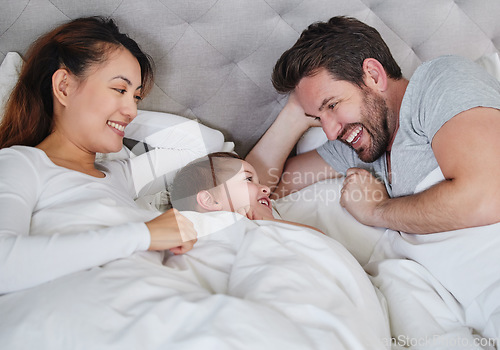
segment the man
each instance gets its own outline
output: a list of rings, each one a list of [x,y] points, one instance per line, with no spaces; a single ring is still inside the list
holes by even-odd
[[[459,57],[447,56],[422,64],[409,81],[403,77],[387,46],[375,29],[353,18],[335,17],[326,22],[314,23],[304,31],[294,46],[285,52],[276,64],[273,74],[273,84],[280,93],[291,93],[288,102],[273,124],[245,159],[256,168],[262,183],[270,186],[279,197],[323,179],[346,175],[340,202],[361,223],[409,233],[431,233],[485,225],[500,222],[500,147],[500,138],[496,136],[500,127],[500,84],[475,64]],[[321,126],[330,140],[318,149],[287,159],[298,139],[311,126]],[[441,177],[433,186],[416,193],[419,185],[437,172]]]

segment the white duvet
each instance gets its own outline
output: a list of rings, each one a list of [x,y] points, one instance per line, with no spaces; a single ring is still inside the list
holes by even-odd
[[[162,254],[145,252],[95,268],[70,275],[34,288],[0,297],[0,343],[2,349],[218,349],[301,349],[384,349],[390,346],[390,336],[383,298],[378,294],[361,267],[348,251],[336,241],[315,231],[286,224],[264,221],[251,221],[236,214],[223,212],[207,214],[185,213],[204,234],[191,252],[181,256],[171,256],[164,262]]]
[[[356,221],[339,205],[340,191],[344,179],[332,179],[315,184],[292,195],[279,200],[274,204],[282,217],[321,228],[326,234],[342,243],[368,272],[373,283],[384,296],[387,303],[392,336],[391,343],[393,349],[497,349],[500,338],[500,224],[428,235],[412,235],[366,226]],[[444,179],[441,172],[437,168],[417,187],[416,193]]]

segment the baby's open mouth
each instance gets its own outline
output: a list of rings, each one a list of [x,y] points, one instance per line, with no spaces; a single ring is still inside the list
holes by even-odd
[[[259,199],[258,202],[263,205],[264,205],[269,208],[271,208],[271,203],[269,199],[264,197],[264,198]]]

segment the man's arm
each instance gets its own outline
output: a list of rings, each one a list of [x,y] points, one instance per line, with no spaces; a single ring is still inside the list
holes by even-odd
[[[274,190],[275,198],[280,198],[297,191],[303,188],[320,181],[331,178],[340,177],[341,175],[337,172],[320,156],[316,150],[314,150],[289,158],[286,162],[279,184]]]
[[[445,180],[418,194],[391,199],[381,191],[381,184],[373,181],[366,181],[368,175],[359,169],[350,170],[347,175],[340,203],[361,222],[369,225],[384,227],[410,233],[432,233],[492,224],[500,221],[500,139],[497,134],[500,129],[500,111],[492,108],[474,108],[459,114],[444,124],[434,137],[432,143],[433,150]],[[365,194],[362,201],[354,194],[355,190]]]
[[[315,150],[287,159],[295,145],[306,130],[312,126],[320,126],[319,122],[305,116],[303,109],[296,101],[292,92],[287,103],[275,121],[245,158],[256,169],[261,184],[267,185],[274,193],[274,198],[283,197],[291,192],[328,177],[334,177],[339,176],[319,155]],[[317,172],[319,176],[312,176]]]
[[[271,126],[244,159],[254,167],[258,174],[260,183],[274,189],[279,182],[287,159],[295,145],[306,130],[310,127],[311,119],[306,117],[302,108],[298,103],[293,93],[289,96],[288,101]]]

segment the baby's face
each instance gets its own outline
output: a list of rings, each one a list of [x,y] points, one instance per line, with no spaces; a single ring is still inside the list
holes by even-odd
[[[228,161],[241,163],[235,169],[235,175],[219,186],[217,193],[218,200],[223,206],[222,210],[236,212],[243,208],[253,207],[254,209],[263,210],[272,216],[272,206],[269,198],[270,194],[270,189],[266,186],[260,184],[255,170],[252,165],[245,161],[236,159],[232,159]]]

